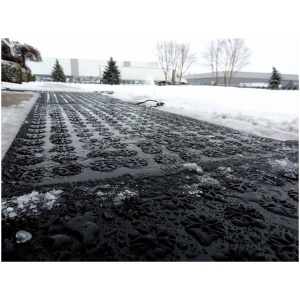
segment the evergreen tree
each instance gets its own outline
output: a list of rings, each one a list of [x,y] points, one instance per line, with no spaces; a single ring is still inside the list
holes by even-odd
[[[279,85],[280,85],[282,78],[281,74],[279,73],[275,67],[273,67],[272,75],[271,76],[269,80],[269,88],[272,89],[278,89]]]
[[[121,76],[121,73],[118,68],[116,64],[116,60],[115,62],[112,57],[111,57],[109,61],[106,63],[108,63],[104,70],[102,79],[103,83],[108,84],[112,84],[110,85],[117,84],[115,85],[120,84],[121,79],[120,74]]]
[[[59,63],[59,62],[56,58],[56,61],[51,73],[53,81],[58,82],[66,82],[66,79],[63,69]]]

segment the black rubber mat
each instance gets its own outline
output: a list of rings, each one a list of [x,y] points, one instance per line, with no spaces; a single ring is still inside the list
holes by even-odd
[[[2,261],[196,261],[298,261],[298,141],[280,141],[259,137],[228,128],[161,111],[157,108],[134,105],[96,93],[41,92],[39,98],[2,161]],[[23,243],[15,236],[20,229],[31,233],[31,239]],[[20,205],[24,196],[29,201]]]

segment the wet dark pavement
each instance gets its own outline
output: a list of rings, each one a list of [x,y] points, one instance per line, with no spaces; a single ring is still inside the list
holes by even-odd
[[[99,93],[42,92],[2,162],[2,261],[264,261],[298,261],[298,141],[279,141],[260,137],[186,117],[159,111],[159,109],[129,104]],[[40,202],[37,206],[29,203],[17,208],[17,197],[34,192],[39,193]],[[19,243],[15,234],[20,230],[31,232],[32,238],[24,243]],[[47,195],[52,190],[56,196],[50,207],[41,203],[52,197]],[[195,163],[200,167],[196,170],[182,167],[187,163]],[[15,218],[8,214],[12,211],[18,214]]]

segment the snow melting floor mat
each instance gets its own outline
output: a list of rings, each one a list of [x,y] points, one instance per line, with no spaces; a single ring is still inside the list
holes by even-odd
[[[298,141],[280,141],[259,137],[227,128],[150,108],[133,105],[95,93],[42,92],[2,161],[2,261],[298,261]]]

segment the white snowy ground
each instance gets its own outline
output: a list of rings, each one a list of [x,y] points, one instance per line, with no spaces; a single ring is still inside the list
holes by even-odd
[[[251,133],[259,136],[268,137],[280,140],[299,140],[299,91],[283,90],[275,91],[260,89],[202,86],[169,86],[141,85],[122,85],[116,86],[110,85],[76,84],[45,82],[35,82],[16,84],[1,82],[2,90],[6,88],[17,90],[56,91],[85,92],[90,91],[113,91],[112,97],[133,103],[141,102],[149,99],[164,102],[164,106],[153,108],[187,116]],[[27,115],[37,98],[36,93],[31,100],[16,106],[1,109],[2,147],[1,145],[2,159]],[[147,102],[143,105],[153,105],[155,102]]]
[[[39,95],[36,93],[31,93],[27,92],[27,94],[33,94],[29,101],[24,100],[20,104],[7,107],[2,107],[1,110],[1,161],[12,142],[31,109],[38,98]]]

